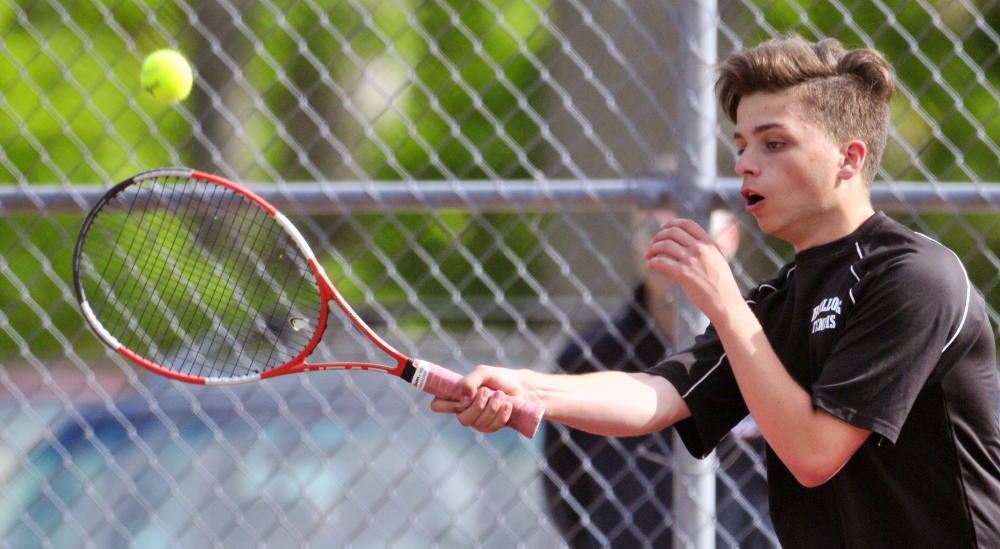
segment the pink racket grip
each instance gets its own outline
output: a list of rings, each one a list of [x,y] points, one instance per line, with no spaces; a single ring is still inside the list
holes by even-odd
[[[456,401],[460,400],[460,384],[463,378],[461,375],[435,364],[414,358],[413,363],[416,370],[410,383],[423,391],[440,398]],[[544,408],[535,404],[512,398],[507,396],[507,401],[513,405],[512,413],[507,426],[528,438],[533,438],[537,431],[544,413]]]

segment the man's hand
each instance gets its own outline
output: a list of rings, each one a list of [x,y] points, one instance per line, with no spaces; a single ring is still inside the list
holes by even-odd
[[[734,303],[745,304],[744,300],[725,256],[709,235],[694,221],[682,219],[675,219],[664,223],[654,238],[645,256],[650,267],[669,279],[677,282],[691,301],[714,323],[724,318],[727,312],[727,307]]]
[[[481,365],[463,379],[461,390],[461,401],[458,402],[436,398],[431,402],[431,409],[436,412],[454,414],[461,425],[486,433],[492,433],[505,427],[511,416],[512,406],[507,400],[509,396],[525,401],[525,390],[522,378],[531,371],[517,370]]]

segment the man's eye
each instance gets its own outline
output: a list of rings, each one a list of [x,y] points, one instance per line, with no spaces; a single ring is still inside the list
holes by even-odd
[[[780,148],[783,144],[782,142],[778,141],[770,141],[766,143],[766,148],[770,150],[774,150]]]

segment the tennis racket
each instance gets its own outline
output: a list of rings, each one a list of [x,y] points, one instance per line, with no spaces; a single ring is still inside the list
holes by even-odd
[[[460,375],[440,366],[404,355],[376,334],[340,295],[296,226],[262,198],[227,179],[187,169],[165,168],[140,173],[112,187],[87,214],[76,243],[73,261],[74,288],[83,316],[100,340],[131,361],[151,371],[179,381],[210,385],[246,383],[288,374],[319,370],[374,370],[396,375],[427,393],[449,400],[459,400]],[[362,335],[392,359],[390,365],[362,362],[307,363],[326,330],[332,300]],[[513,410],[510,426],[527,437],[534,437],[544,411],[540,406],[510,398]]]

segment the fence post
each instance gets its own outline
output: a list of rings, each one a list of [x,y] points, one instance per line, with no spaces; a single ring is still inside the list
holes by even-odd
[[[693,219],[704,227],[708,226],[711,202],[710,193],[716,178],[716,108],[714,96],[714,67],[717,57],[717,34],[718,10],[715,0],[684,0],[677,3],[679,14],[679,49],[680,77],[678,99],[678,125],[684,134],[679,137],[678,166],[678,191],[671,201],[679,215]],[[675,431],[673,439],[675,466],[673,473],[674,548],[715,549],[716,461],[714,451],[707,459],[697,459],[688,454]],[[706,324],[704,317],[680,291],[678,297],[675,343],[681,349],[693,342],[694,337]]]

